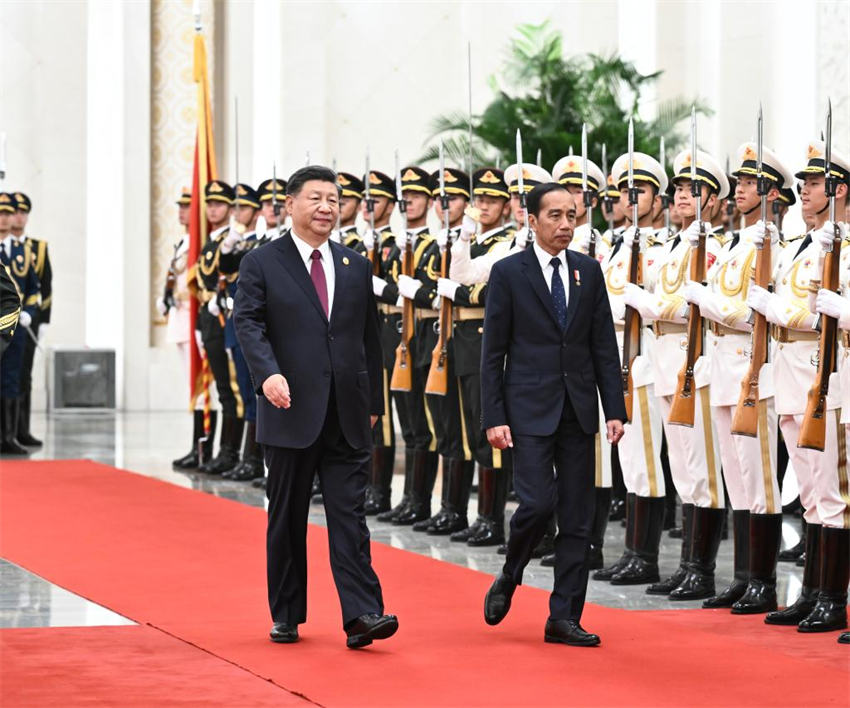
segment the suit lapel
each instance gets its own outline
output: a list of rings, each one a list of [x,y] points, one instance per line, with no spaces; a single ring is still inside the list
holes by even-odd
[[[331,252],[334,264],[334,295],[331,313],[331,322],[335,322],[344,300],[345,287],[349,284],[350,266],[350,259],[344,258],[341,246],[333,242],[329,242]]]
[[[533,246],[529,244],[523,252],[523,271],[530,282],[535,292],[549,314],[552,321],[556,328],[560,329],[551,294],[547,286],[538,260],[535,255]]]
[[[328,321],[311,279],[304,264],[301,260],[299,252],[293,241],[291,234],[287,233],[277,239],[280,260],[290,275],[301,288],[314,306],[324,322]]]
[[[566,320],[566,324],[564,330],[564,334],[568,331],[573,318],[577,310],[582,288],[576,281],[576,273],[581,279],[582,269],[579,262],[579,259],[574,257],[569,250],[566,251],[567,271],[567,276],[569,283],[569,297]]]

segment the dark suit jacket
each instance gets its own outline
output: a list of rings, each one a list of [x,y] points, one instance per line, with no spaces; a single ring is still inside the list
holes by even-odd
[[[258,394],[257,441],[266,445],[302,449],[315,442],[323,428],[333,381],[341,428],[348,443],[355,448],[369,447],[371,443],[370,414],[380,415],[383,411],[382,357],[377,310],[372,288],[371,267],[367,259],[349,248],[330,242],[335,272],[335,288],[330,321],[326,318],[310,276],[289,233],[263,247],[252,251],[242,259],[233,315],[237,336]],[[292,405],[288,410],[275,408],[262,394],[262,384],[272,374],[283,374],[291,390]]]
[[[563,333],[558,324],[551,295],[533,249],[530,245],[526,250],[497,262],[491,270],[485,313],[481,379],[483,428],[510,424],[512,433],[543,436],[553,434],[558,426],[567,394],[583,431],[590,435],[598,431],[598,389],[606,419],[626,420],[626,414],[620,374],[619,353],[608,299],[601,268],[595,260],[577,252],[567,251],[567,272],[560,275],[570,285],[566,328]]]

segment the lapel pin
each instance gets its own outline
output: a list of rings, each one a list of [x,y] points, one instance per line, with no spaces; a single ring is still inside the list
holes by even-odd
[[[342,262],[345,266],[349,265],[349,260],[347,256],[345,256],[346,257],[343,257]]]
[[[580,273],[579,269],[574,269],[574,279],[577,287],[581,285],[580,278]]]

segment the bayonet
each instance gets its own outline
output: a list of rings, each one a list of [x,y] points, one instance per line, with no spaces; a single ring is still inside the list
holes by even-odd
[[[665,228],[665,239],[669,238],[671,230],[670,199],[669,195],[666,192],[661,195],[662,207],[664,212]],[[659,160],[663,171],[666,175],[666,157],[665,140],[663,136],[660,139],[660,143]]]
[[[194,27],[196,32],[199,33],[202,31],[201,13],[200,0],[193,0],[193,4],[192,9],[194,21]]]
[[[586,123],[582,123],[582,181],[583,199],[586,210],[587,217],[587,221],[589,228],[589,238],[588,255],[595,258],[596,254],[596,237],[592,221],[593,211],[592,205],[594,196],[588,188],[587,141],[587,128]]]
[[[530,230],[526,197],[523,174],[524,167],[522,149],[522,138],[520,129],[517,129],[516,136],[516,150],[518,189],[518,194],[524,221],[523,227]]]
[[[602,166],[605,182],[603,186],[602,198],[603,208],[603,214],[613,235],[614,226],[613,215],[613,205],[611,197],[608,196],[608,179],[609,177],[607,159],[607,147],[604,142],[602,145]]]
[[[471,57],[471,42],[468,42],[468,169],[470,202],[472,202],[473,196],[473,159],[472,136],[472,80]]]
[[[538,167],[542,167],[542,152],[541,148],[537,148],[536,160],[536,164]]]
[[[2,132],[0,135],[0,181],[5,180],[6,172],[6,133]]]

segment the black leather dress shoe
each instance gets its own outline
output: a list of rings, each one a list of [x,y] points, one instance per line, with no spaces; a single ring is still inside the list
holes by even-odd
[[[484,610],[485,620],[488,625],[495,625],[501,622],[508,613],[516,586],[512,579],[503,572],[494,581],[485,597]]]
[[[841,644],[850,644],[850,632],[844,632],[839,635],[837,642]]]
[[[560,643],[575,646],[597,646],[601,643],[600,636],[585,631],[576,620],[558,620],[548,619],[546,625],[545,630],[544,641],[548,643]]]
[[[275,622],[269,634],[271,641],[278,643],[293,643],[297,642],[299,638],[297,625],[293,625],[283,622]]]
[[[348,624],[345,629],[347,634],[347,647],[352,649],[364,647],[370,645],[373,640],[387,639],[395,634],[398,628],[398,618],[394,615],[380,615],[376,613],[371,613],[362,615]]]

